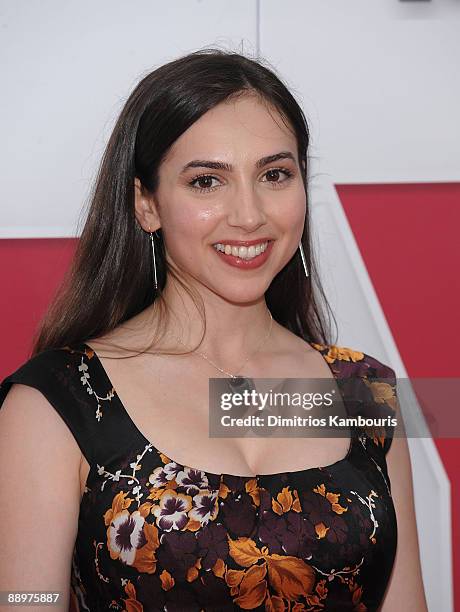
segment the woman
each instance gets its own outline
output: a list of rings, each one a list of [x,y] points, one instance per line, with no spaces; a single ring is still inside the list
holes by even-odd
[[[426,610],[420,566],[407,441],[352,428],[347,438],[212,438],[208,436],[209,379],[245,376],[256,378],[358,378],[367,382],[370,396],[396,412],[395,371],[367,354],[330,343],[312,278],[322,294],[311,253],[307,193],[308,128],[301,109],[280,79],[263,64],[234,53],[209,48],[177,59],[148,74],[130,95],[109,140],[71,270],[40,329],[31,359],[2,382],[0,424],[5,440],[0,451],[0,471],[4,502],[0,524],[4,560],[0,588],[62,590],[62,609],[83,610],[356,610]]]

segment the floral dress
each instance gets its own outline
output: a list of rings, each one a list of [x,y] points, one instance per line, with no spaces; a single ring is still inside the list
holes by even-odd
[[[45,351],[28,360],[0,384],[0,407],[12,383],[22,383],[39,389],[66,423],[91,467],[81,501],[71,572],[70,611],[175,612],[245,610],[272,612],[375,611],[381,605],[394,563],[397,541],[397,524],[385,458],[394,436],[392,427],[371,430],[353,426],[347,455],[331,465],[289,472],[247,477],[207,472],[178,463],[157,449],[137,428],[119,398],[97,354],[86,343]],[[362,398],[385,414],[394,415],[397,407],[395,371],[367,354],[345,347],[310,343],[324,358],[335,377],[348,410],[354,409],[347,397],[357,385],[363,386]]]

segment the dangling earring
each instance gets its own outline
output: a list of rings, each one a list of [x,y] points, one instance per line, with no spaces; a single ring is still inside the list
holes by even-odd
[[[307,268],[306,261],[303,248],[302,242],[299,242],[299,247],[303,265],[305,273],[306,278],[307,277],[309,276]]]
[[[155,249],[153,235],[149,226],[149,230],[151,242],[152,252],[153,266],[154,286],[154,287],[157,292],[158,288],[157,273],[156,264]]]

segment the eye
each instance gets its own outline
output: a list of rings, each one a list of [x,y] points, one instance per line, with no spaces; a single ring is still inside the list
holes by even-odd
[[[283,183],[288,181],[292,177],[294,173],[290,170],[286,168],[270,168],[265,174],[269,180],[262,182],[268,182],[272,184],[276,188]],[[281,181],[278,180],[280,177],[280,173],[284,174],[287,177]]]
[[[218,180],[217,178],[211,175],[198,175],[188,183],[193,189],[196,189],[201,192],[205,192],[214,191],[217,186],[213,186],[212,183],[213,180]],[[198,187],[194,184],[198,182]]]
[[[211,192],[218,188],[218,185],[212,185],[213,180],[218,181],[220,180],[213,175],[204,174],[193,177],[188,183],[191,188],[200,192],[200,193]],[[264,173],[264,176],[267,176],[268,180],[263,181],[271,184],[275,188],[277,188],[290,179],[295,173],[286,168],[278,167],[280,168],[271,168]],[[284,174],[286,178],[280,181],[280,174]]]

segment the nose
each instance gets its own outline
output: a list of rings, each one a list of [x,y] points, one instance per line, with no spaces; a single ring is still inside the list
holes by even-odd
[[[266,223],[266,217],[263,204],[263,198],[258,195],[251,184],[239,186],[232,195],[232,201],[229,205],[228,224],[233,227],[239,227],[249,232],[253,231]]]

